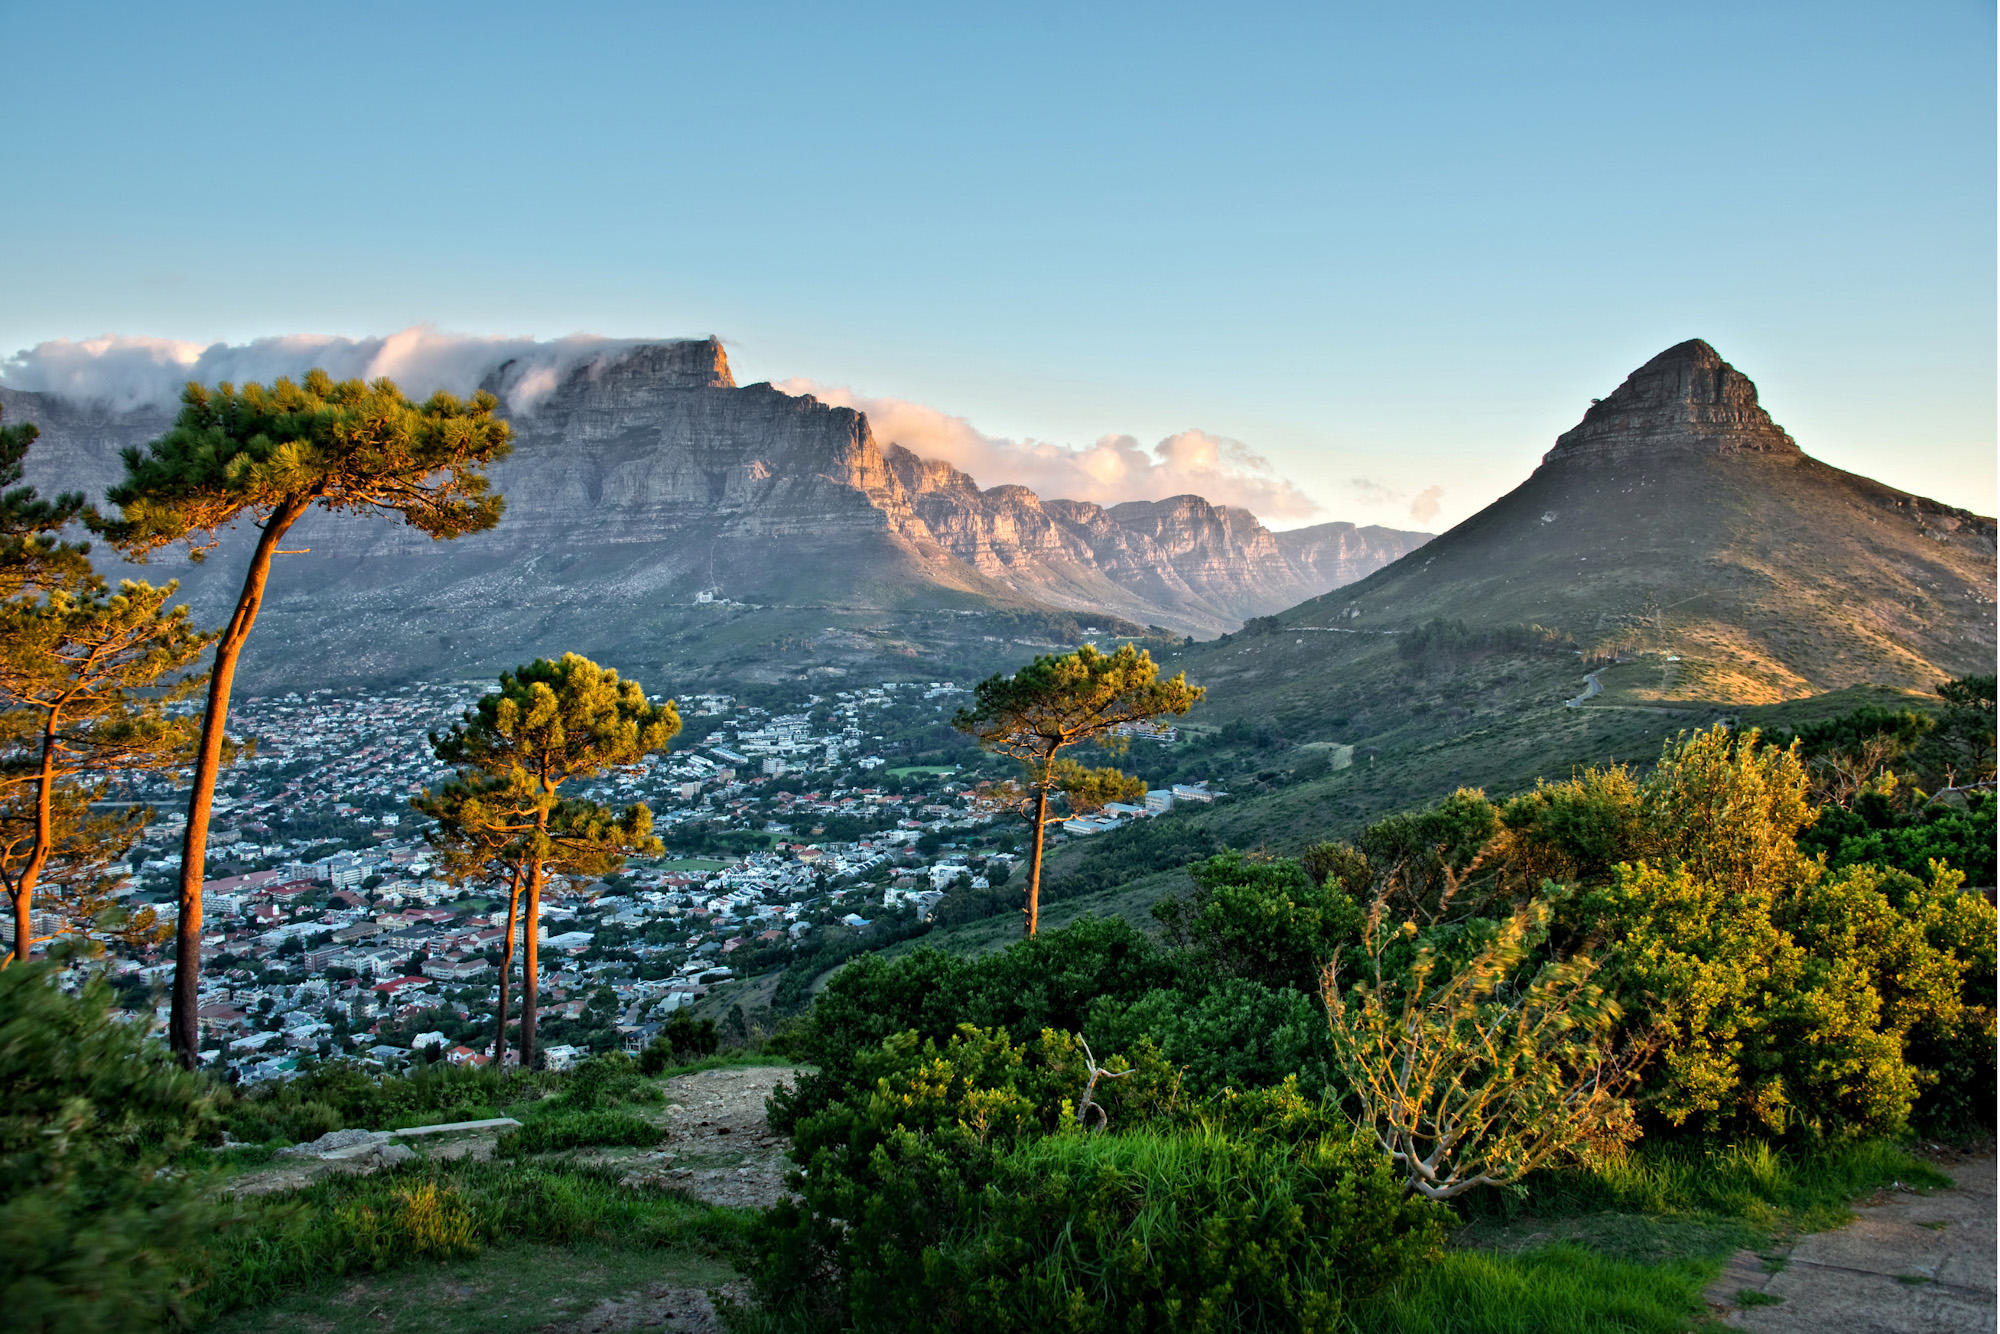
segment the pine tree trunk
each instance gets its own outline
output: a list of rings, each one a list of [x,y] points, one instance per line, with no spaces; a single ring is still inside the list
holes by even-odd
[[[524,928],[522,1001],[520,1041],[520,1064],[523,1069],[532,1069],[536,1054],[536,1026],[538,999],[538,964],[539,904],[543,868],[538,859],[529,862]]]
[[[33,942],[31,926],[34,891],[50,856],[53,838],[53,801],[55,736],[59,723],[59,713],[51,709],[45,722],[40,769],[38,773],[35,838],[27,863],[11,889],[15,922],[15,943],[11,961],[28,962]]]
[[[241,650],[260,610],[273,554],[286,531],[307,510],[309,498],[292,498],[276,508],[266,520],[248,568],[235,611],[217,644],[193,775],[182,858],[176,938],[176,958],[169,1032],[171,1050],[189,1070],[199,1065],[198,1001],[202,915],[201,891],[205,873],[206,842],[216,779],[220,768],[230,693]]]
[[[515,952],[517,921],[522,889],[522,869],[517,867],[511,888],[502,964],[500,968],[496,1034],[492,1048],[492,1057],[495,1069],[503,1065],[506,1046],[505,1036],[508,1016],[508,985]]]
[[[1041,873],[1048,801],[1048,791],[1045,783],[1037,792],[1029,882],[1025,912],[1025,935],[1031,938],[1037,934],[1039,909],[1039,882]]]

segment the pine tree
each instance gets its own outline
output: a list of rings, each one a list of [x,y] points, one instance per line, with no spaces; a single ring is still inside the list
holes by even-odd
[[[1044,839],[1048,825],[1101,808],[1110,801],[1143,797],[1147,785],[1112,766],[1089,768],[1060,754],[1065,748],[1090,740],[1115,751],[1123,747],[1120,726],[1187,712],[1206,692],[1186,683],[1182,673],[1162,683],[1150,655],[1128,643],[1107,656],[1089,644],[1067,655],[1043,655],[1011,676],[995,675],[974,688],[974,705],[955,714],[954,727],[975,737],[984,749],[1014,759],[1023,767],[1023,781],[1002,788],[1034,830],[1024,917],[1027,936],[1037,934]],[[1062,810],[1051,815],[1051,806],[1060,799]]]
[[[673,701],[653,707],[638,684],[573,653],[553,662],[543,658],[501,676],[498,691],[486,696],[447,733],[430,736],[437,758],[460,769],[455,779],[414,799],[411,805],[438,822],[429,840],[445,854],[446,867],[463,878],[483,866],[507,874],[514,883],[494,1055],[497,1062],[505,1049],[505,987],[517,911],[525,931],[519,1052],[524,1068],[534,1060],[538,991],[538,927],[541,892],[550,876],[608,875],[633,855],[659,855],[663,847],[651,831],[651,810],[639,803],[622,812],[562,794],[566,783],[594,778],[663,750],[681,728]]]
[[[80,578],[73,569],[54,571],[73,586],[19,594],[0,603],[0,816],[0,881],[9,896],[14,922],[14,960],[26,961],[36,940],[29,927],[37,888],[47,876],[58,890],[58,915],[71,930],[86,930],[106,907],[108,869],[131,845],[144,821],[141,816],[93,816],[89,808],[114,774],[181,765],[193,747],[198,719],[168,715],[167,706],[191,695],[202,681],[181,676],[215,637],[192,629],[186,606],[167,607],[176,587],[126,582],[115,593],[86,568]]]
[[[247,517],[260,530],[233,613],[216,644],[200,741],[195,758],[182,863],[170,1040],[175,1051],[190,1067],[197,1061],[201,901],[214,784],[223,760],[228,705],[238,659],[261,608],[272,560],[288,530],[309,511],[396,513],[409,525],[441,541],[493,527],[504,507],[480,469],[507,455],[511,428],[493,414],[498,400],[483,391],[468,402],[440,392],[420,405],[409,401],[389,380],[337,382],[315,369],[299,384],[283,378],[272,385],[187,385],[174,427],[146,448],[124,451],[125,479],[107,493],[120,518],[93,524],[129,557],[141,560],[158,548],[180,542],[198,559],[215,545],[219,530]]]

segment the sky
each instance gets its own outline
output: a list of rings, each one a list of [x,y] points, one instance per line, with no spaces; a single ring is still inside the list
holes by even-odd
[[[1286,526],[1335,519],[1439,530],[1512,488],[1589,404],[1662,348],[1701,336],[1756,382],[1772,415],[1818,458],[1984,514],[1996,512],[1995,15],[1991,3],[1451,4],[908,6],[433,3],[306,5],[0,3],[11,59],[0,89],[0,380],[20,387],[67,366],[180,368],[218,341],[246,365],[257,349],[417,349],[396,366],[437,369],[504,346],[568,355],[591,340],[720,335],[737,376],[868,408],[880,434],[967,466],[977,479],[1104,501],[1199,490]]]

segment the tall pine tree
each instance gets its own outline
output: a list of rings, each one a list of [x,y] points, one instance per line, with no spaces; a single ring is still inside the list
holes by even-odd
[[[504,507],[480,469],[508,454],[511,428],[494,414],[498,399],[483,391],[468,402],[441,392],[417,405],[387,380],[337,382],[315,369],[299,384],[283,378],[270,386],[188,385],[173,429],[146,448],[125,451],[126,478],[107,493],[120,517],[94,525],[134,560],[168,544],[185,544],[197,560],[215,545],[219,530],[247,518],[259,531],[233,613],[217,640],[194,770],[182,860],[170,1042],[184,1064],[196,1064],[203,879],[213,791],[223,757],[228,704],[238,661],[261,608],[272,563],[288,530],[310,510],[398,515],[406,524],[442,541],[493,527]]]
[[[1036,935],[1045,831],[1049,825],[1102,808],[1107,802],[1144,796],[1147,785],[1112,766],[1089,768],[1060,753],[1087,740],[1114,750],[1121,747],[1120,726],[1185,713],[1204,695],[1204,689],[1186,684],[1183,673],[1161,682],[1149,654],[1128,643],[1108,656],[1089,644],[1067,655],[1042,655],[1011,676],[995,675],[975,687],[973,704],[954,715],[954,727],[976,738],[984,749],[1016,760],[1024,776],[1008,793],[1034,831],[1024,914],[1025,935]]]
[[[541,659],[501,676],[498,691],[483,698],[447,733],[430,737],[437,758],[460,769],[455,779],[414,799],[414,807],[438,822],[429,839],[445,853],[446,865],[463,876],[482,864],[514,881],[502,985],[510,967],[516,907],[525,933],[519,1051],[524,1068],[535,1061],[538,993],[538,929],[541,895],[550,875],[602,875],[617,869],[629,855],[659,855],[662,844],[651,834],[651,812],[641,803],[616,814],[601,805],[565,796],[563,786],[625,767],[665,748],[682,726],[672,700],[653,707],[638,684],[571,652],[558,661]],[[497,1062],[504,1051],[505,992],[493,1051]]]

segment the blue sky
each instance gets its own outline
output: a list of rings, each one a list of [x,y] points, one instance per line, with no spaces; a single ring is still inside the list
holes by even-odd
[[[476,335],[723,336],[738,373],[936,408],[993,439],[1084,449],[1104,437],[1223,440],[1224,473],[1252,453],[1321,508],[1284,516],[1441,527],[1512,487],[1589,403],[1662,347],[1700,335],[1757,381],[1775,417],[1820,458],[1988,514],[1995,510],[1995,30],[1991,4],[1086,6],[474,5],[117,5],[81,3],[0,3],[11,58],[0,86],[1,249],[0,352],[108,333],[209,342],[300,332],[377,336],[417,324]]]

